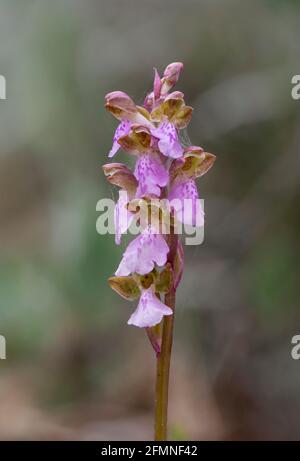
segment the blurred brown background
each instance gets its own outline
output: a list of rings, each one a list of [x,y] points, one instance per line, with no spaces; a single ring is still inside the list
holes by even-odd
[[[206,221],[204,245],[186,248],[186,270],[178,295],[174,351],[171,376],[170,423],[172,439],[300,439],[300,363],[291,359],[291,337],[300,332],[299,295],[300,102],[291,99],[291,76],[300,73],[300,3],[295,0],[226,1],[208,0],[126,0],[52,0],[0,0],[0,71],[7,79],[7,100],[0,102],[0,333],[7,338],[7,360],[0,360],[0,439],[31,439],[130,440],[151,438],[155,365],[153,354],[143,331],[125,325],[134,305],[120,299],[105,282],[116,268],[123,248],[115,247],[113,236],[99,236],[96,232],[96,202],[103,197],[112,197],[117,194],[104,180],[100,164],[106,163],[116,122],[103,108],[103,96],[110,91],[121,88],[141,103],[152,82],[153,65],[161,71],[172,61],[184,61],[185,68],[178,86],[195,110],[188,132],[192,142],[218,155],[214,169],[199,182],[200,196],[205,199]],[[118,162],[127,158],[121,153]]]

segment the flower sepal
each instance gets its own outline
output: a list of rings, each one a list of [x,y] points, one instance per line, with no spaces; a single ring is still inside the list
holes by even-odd
[[[131,97],[124,92],[120,91],[115,91],[108,93],[105,97],[105,108],[114,116],[121,121],[125,120],[129,120],[134,123],[145,123],[146,125],[150,123],[148,119],[149,118],[144,111],[144,109],[140,107],[135,104]]]
[[[173,183],[184,178],[189,179],[187,178],[195,179],[200,177],[204,175],[212,167],[214,163],[216,158],[212,153],[204,152],[202,148],[197,146],[190,146],[185,148],[184,155],[182,158],[173,161],[169,171],[170,175],[171,182]]]
[[[170,263],[167,263],[165,267],[159,272],[156,271],[155,278],[155,291],[161,293],[165,293],[169,292],[172,287],[174,283],[174,280],[173,271]]]
[[[105,97],[105,108],[117,118],[117,119],[122,120],[125,118],[127,118],[131,120],[138,111],[136,106],[134,102],[125,92],[119,91],[115,91],[108,93]]]
[[[174,282],[173,271],[170,263],[167,263],[160,272],[156,267],[149,274],[142,275],[135,273],[132,276],[137,284],[141,290],[147,289],[153,286],[155,293],[167,293],[172,287]]]
[[[135,195],[138,183],[133,173],[126,165],[119,163],[110,163],[102,166],[105,175],[109,183],[117,186],[126,191],[131,195]]]
[[[109,286],[123,298],[131,301],[137,299],[141,294],[140,289],[134,277],[132,276],[113,276],[108,279]]]
[[[147,152],[151,150],[152,144],[152,138],[151,134],[150,129],[143,125],[137,124],[132,124],[130,131],[126,135],[122,136],[117,140],[122,149],[132,154],[136,154],[136,155],[140,153]]]
[[[186,128],[191,119],[193,108],[185,105],[183,92],[175,91],[170,94],[166,97],[162,103],[152,110],[150,118],[154,122],[160,123],[166,119],[170,122],[174,124],[176,128],[181,129]]]
[[[215,155],[204,151],[201,147],[194,146],[190,146],[185,149],[184,157],[185,163],[183,167],[183,171],[191,177],[198,178],[206,174],[213,165],[216,159]]]

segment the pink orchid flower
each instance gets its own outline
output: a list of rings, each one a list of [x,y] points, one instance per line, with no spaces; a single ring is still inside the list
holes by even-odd
[[[160,267],[166,264],[169,248],[164,238],[161,234],[156,233],[155,229],[148,227],[137,237],[129,244],[124,254],[116,273],[119,276],[126,276],[132,273],[137,273],[142,275],[150,273],[156,264]]]
[[[128,321],[128,325],[133,325],[142,328],[147,328],[152,327],[160,323],[164,315],[172,315],[173,313],[172,309],[167,306],[158,299],[154,292],[152,286],[149,289],[143,290],[137,307],[133,314],[130,317]]]

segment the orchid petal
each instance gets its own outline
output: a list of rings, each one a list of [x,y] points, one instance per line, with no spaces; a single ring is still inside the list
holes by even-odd
[[[182,223],[187,225],[201,227],[204,223],[204,212],[200,202],[197,187],[195,181],[192,179],[185,179],[185,180],[178,182],[171,190],[169,195],[170,205],[174,207],[178,221],[182,222]]]
[[[135,272],[141,275],[144,275],[152,271],[156,263],[158,266],[162,266],[166,263],[169,250],[169,248],[165,240],[161,234],[154,233],[153,229],[146,229],[136,238],[129,244],[124,254],[116,273],[117,276],[124,276]]]
[[[179,141],[177,131],[175,127],[172,123],[165,121],[157,128],[152,130],[152,134],[159,139],[158,143],[158,147],[161,153],[168,157],[174,158],[178,158],[182,157],[184,150]]]
[[[126,206],[129,200],[128,195],[125,190],[119,190],[119,198],[116,204],[114,212],[115,232],[115,241],[118,246],[121,241],[122,234],[126,233],[132,222],[135,216],[127,210]]]
[[[154,194],[159,197],[161,192],[160,187],[164,187],[167,183],[169,178],[168,173],[158,155],[151,153],[145,153],[147,154],[140,155],[137,161],[135,169],[135,176],[139,183],[136,195],[138,197]]]
[[[113,139],[113,145],[108,155],[109,158],[113,157],[117,152],[119,150],[120,146],[118,142],[119,138],[128,134],[130,130],[131,122],[128,120],[122,120],[120,124],[118,126],[115,132]]]
[[[148,289],[143,291],[137,308],[128,320],[128,324],[143,328],[151,327],[160,323],[164,315],[172,315],[173,313],[172,309],[160,301],[153,291],[152,286]]]

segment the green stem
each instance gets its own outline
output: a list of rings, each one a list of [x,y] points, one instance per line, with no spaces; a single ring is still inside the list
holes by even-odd
[[[155,440],[160,441],[167,440],[167,429],[168,407],[169,374],[173,337],[173,332],[175,309],[175,298],[176,292],[174,287],[172,287],[165,297],[165,304],[173,310],[173,315],[165,316],[163,322],[162,338],[161,347],[161,351],[157,358],[156,392],[155,425]],[[177,236],[173,232],[170,236],[170,250],[168,260],[173,266],[177,248]]]
[[[157,359],[156,397],[155,424],[155,440],[160,441],[167,440],[168,393],[169,383],[169,375],[171,355],[173,336],[174,315],[164,316],[163,327],[161,352]],[[165,303],[174,310],[175,306],[175,292],[173,293],[168,293],[165,299]]]

